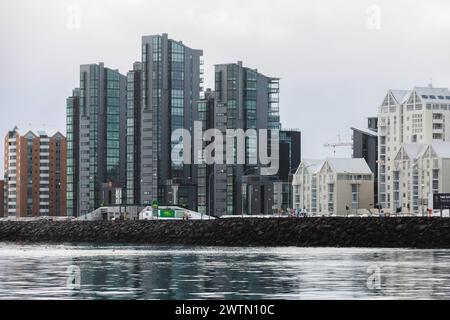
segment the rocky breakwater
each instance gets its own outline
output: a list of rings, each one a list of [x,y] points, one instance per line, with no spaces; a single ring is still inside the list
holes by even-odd
[[[72,243],[114,243],[178,245],[225,246],[288,246],[311,247],[369,247],[412,248],[450,248],[450,219],[446,218],[313,218],[301,219],[293,218],[275,219],[221,219],[206,221],[120,221],[108,222],[104,221],[90,222],[49,222],[45,221],[27,222],[0,222],[0,242]]]

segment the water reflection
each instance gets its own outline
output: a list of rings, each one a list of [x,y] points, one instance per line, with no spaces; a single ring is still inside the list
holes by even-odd
[[[113,246],[68,245],[50,246],[2,244],[0,246],[0,298],[6,299],[21,298],[50,299],[367,299],[409,299],[413,298],[430,299],[442,299],[450,296],[450,250],[355,249],[303,248],[199,248],[177,247]],[[81,269],[80,290],[72,290],[66,286],[68,266],[77,266]],[[371,289],[367,282],[371,275],[367,270],[379,270],[380,289]]]

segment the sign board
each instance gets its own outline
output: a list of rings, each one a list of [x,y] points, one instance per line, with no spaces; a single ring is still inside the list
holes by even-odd
[[[450,194],[434,194],[433,197],[433,208],[436,210],[449,210],[450,208]]]
[[[171,210],[167,209],[169,210],[159,210],[159,217],[162,218],[175,218],[175,210]]]

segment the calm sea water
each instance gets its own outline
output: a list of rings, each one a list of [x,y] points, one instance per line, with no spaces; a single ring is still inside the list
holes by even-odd
[[[0,243],[0,299],[224,299],[417,299],[441,299],[450,298],[450,250],[362,249],[303,248],[227,248],[189,247],[121,246],[63,245],[20,245]]]

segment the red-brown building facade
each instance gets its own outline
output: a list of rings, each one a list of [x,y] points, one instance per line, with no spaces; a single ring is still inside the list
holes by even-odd
[[[66,138],[59,132],[49,137],[46,132],[41,131],[37,132],[29,131],[22,135],[16,127],[5,136],[5,155],[4,159],[5,177],[5,216],[29,217],[50,216],[66,216],[66,157],[67,145]]]

